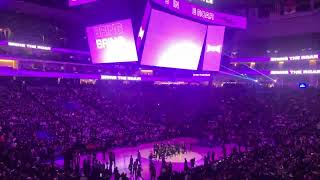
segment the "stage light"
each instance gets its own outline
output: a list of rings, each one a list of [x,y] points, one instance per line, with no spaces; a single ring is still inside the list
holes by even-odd
[[[257,80],[253,80],[257,83],[260,81]]]
[[[239,53],[236,51],[234,51],[230,53],[234,56],[235,56]]]
[[[316,60],[310,60],[309,63],[311,65],[316,65]]]
[[[14,61],[15,60],[7,59],[0,59],[0,62],[3,63],[13,63]]]
[[[0,66],[5,67],[9,67],[16,68],[17,66],[17,64],[15,60],[7,59],[0,59]]]

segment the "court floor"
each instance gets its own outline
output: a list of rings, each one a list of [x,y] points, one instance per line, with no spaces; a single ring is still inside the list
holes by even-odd
[[[177,138],[167,141],[163,141],[151,143],[143,144],[136,147],[116,148],[112,150],[116,156],[116,167],[118,167],[120,173],[125,172],[129,175],[129,171],[128,167],[131,154],[134,160],[136,159],[138,150],[140,151],[142,159],[142,175],[144,179],[149,179],[150,175],[149,170],[149,158],[148,158],[150,154],[153,150],[153,145],[156,143],[178,143],[182,144],[183,143],[187,144],[188,153],[182,154],[176,156],[168,157],[165,162],[171,162],[173,166],[173,171],[183,171],[184,165],[184,161],[185,157],[190,163],[190,159],[195,158],[196,160],[196,166],[203,165],[204,163],[204,156],[210,151],[210,155],[213,150],[215,153],[216,159],[221,159],[223,156],[222,147],[211,147],[213,148],[200,146],[199,147],[197,139],[189,138]],[[156,167],[157,175],[159,175],[161,166],[161,160],[154,160]],[[229,155],[234,147],[237,145],[233,144],[227,144],[226,147],[227,151],[227,155]],[[97,153],[97,158],[100,162],[104,163],[107,161],[103,159],[103,156],[101,152]],[[56,160],[56,165],[63,168],[63,159]],[[82,155],[80,159],[80,164],[82,168],[84,158],[85,159],[89,157],[86,155]],[[191,151],[190,148],[190,144],[191,146]]]

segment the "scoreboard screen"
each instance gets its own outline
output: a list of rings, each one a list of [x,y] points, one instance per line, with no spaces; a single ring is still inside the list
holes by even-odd
[[[103,24],[97,25],[95,26],[87,27],[87,33],[90,50],[93,63],[109,63],[132,62],[138,61],[138,60],[134,38],[131,20],[127,19],[128,20],[124,20]]]
[[[205,37],[208,26],[185,19],[160,11],[156,10],[152,10],[148,30],[146,34],[146,39],[143,52],[141,63],[143,65],[170,68],[184,69],[191,70],[197,70]]]

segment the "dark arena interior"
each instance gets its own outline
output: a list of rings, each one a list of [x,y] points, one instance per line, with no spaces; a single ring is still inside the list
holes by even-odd
[[[316,180],[320,178],[320,0],[0,0],[0,180],[209,180],[260,180],[297,179]]]

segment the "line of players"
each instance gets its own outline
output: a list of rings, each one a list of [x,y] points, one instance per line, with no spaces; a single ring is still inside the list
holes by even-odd
[[[131,175],[134,175],[134,177],[142,177],[141,173],[142,173],[141,155],[140,151],[138,151],[137,157],[135,161],[134,162],[133,158],[131,154],[130,159],[129,168],[128,166]]]

